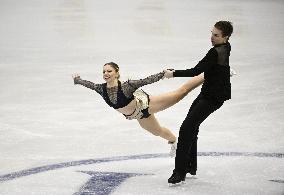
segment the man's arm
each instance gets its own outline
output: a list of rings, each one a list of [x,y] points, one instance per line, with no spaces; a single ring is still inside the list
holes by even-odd
[[[208,70],[215,64],[217,64],[218,55],[217,51],[213,48],[211,48],[206,55],[194,68],[183,70],[175,70],[173,73],[173,77],[193,77],[198,75]]]

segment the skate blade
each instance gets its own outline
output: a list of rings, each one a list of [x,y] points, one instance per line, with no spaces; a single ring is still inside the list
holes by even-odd
[[[187,179],[198,179],[197,176],[193,175],[195,176],[191,176],[185,178]]]
[[[181,182],[173,184],[172,183],[168,183],[169,187],[175,187],[180,186],[186,184],[186,182],[185,181],[181,181]]]

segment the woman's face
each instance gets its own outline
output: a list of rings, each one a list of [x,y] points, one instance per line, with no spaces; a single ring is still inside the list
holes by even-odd
[[[119,73],[117,72],[116,71],[113,67],[109,65],[105,65],[103,68],[103,79],[107,82],[112,82],[118,79]]]
[[[228,38],[228,36],[223,37],[222,32],[222,31],[214,27],[211,32],[212,32],[211,38],[211,42],[213,46],[220,44],[226,43]]]

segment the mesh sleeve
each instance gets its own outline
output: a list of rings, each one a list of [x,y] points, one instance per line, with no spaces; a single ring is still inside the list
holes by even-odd
[[[151,84],[160,80],[164,76],[164,72],[160,72],[160,73],[155,74],[147,77],[143,79],[135,80],[128,80],[129,85],[136,90],[137,89],[145,85]]]
[[[91,89],[94,90],[101,95],[103,94],[103,91],[102,84],[96,84],[90,81],[84,80],[83,80],[78,76],[79,77],[75,77],[74,80],[74,84],[79,84],[83,86]]]
[[[128,97],[131,97],[134,91],[143,86],[149,84],[159,81],[164,75],[164,72],[160,72],[160,73],[152,75],[146,78],[137,80],[128,80],[128,81],[123,83],[122,86],[123,93]]]

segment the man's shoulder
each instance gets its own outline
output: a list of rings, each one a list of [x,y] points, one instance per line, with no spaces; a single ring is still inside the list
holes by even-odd
[[[231,50],[231,46],[229,42],[227,42],[227,43],[212,47],[214,48],[212,49],[215,49],[218,53],[222,51],[228,51],[229,50],[230,51]]]
[[[214,49],[216,52],[218,56],[228,55],[230,52],[231,48],[226,45],[222,45],[218,47],[214,47]]]
[[[208,53],[207,51],[207,56],[218,56],[218,52],[215,47],[211,47],[213,48],[209,49]]]

